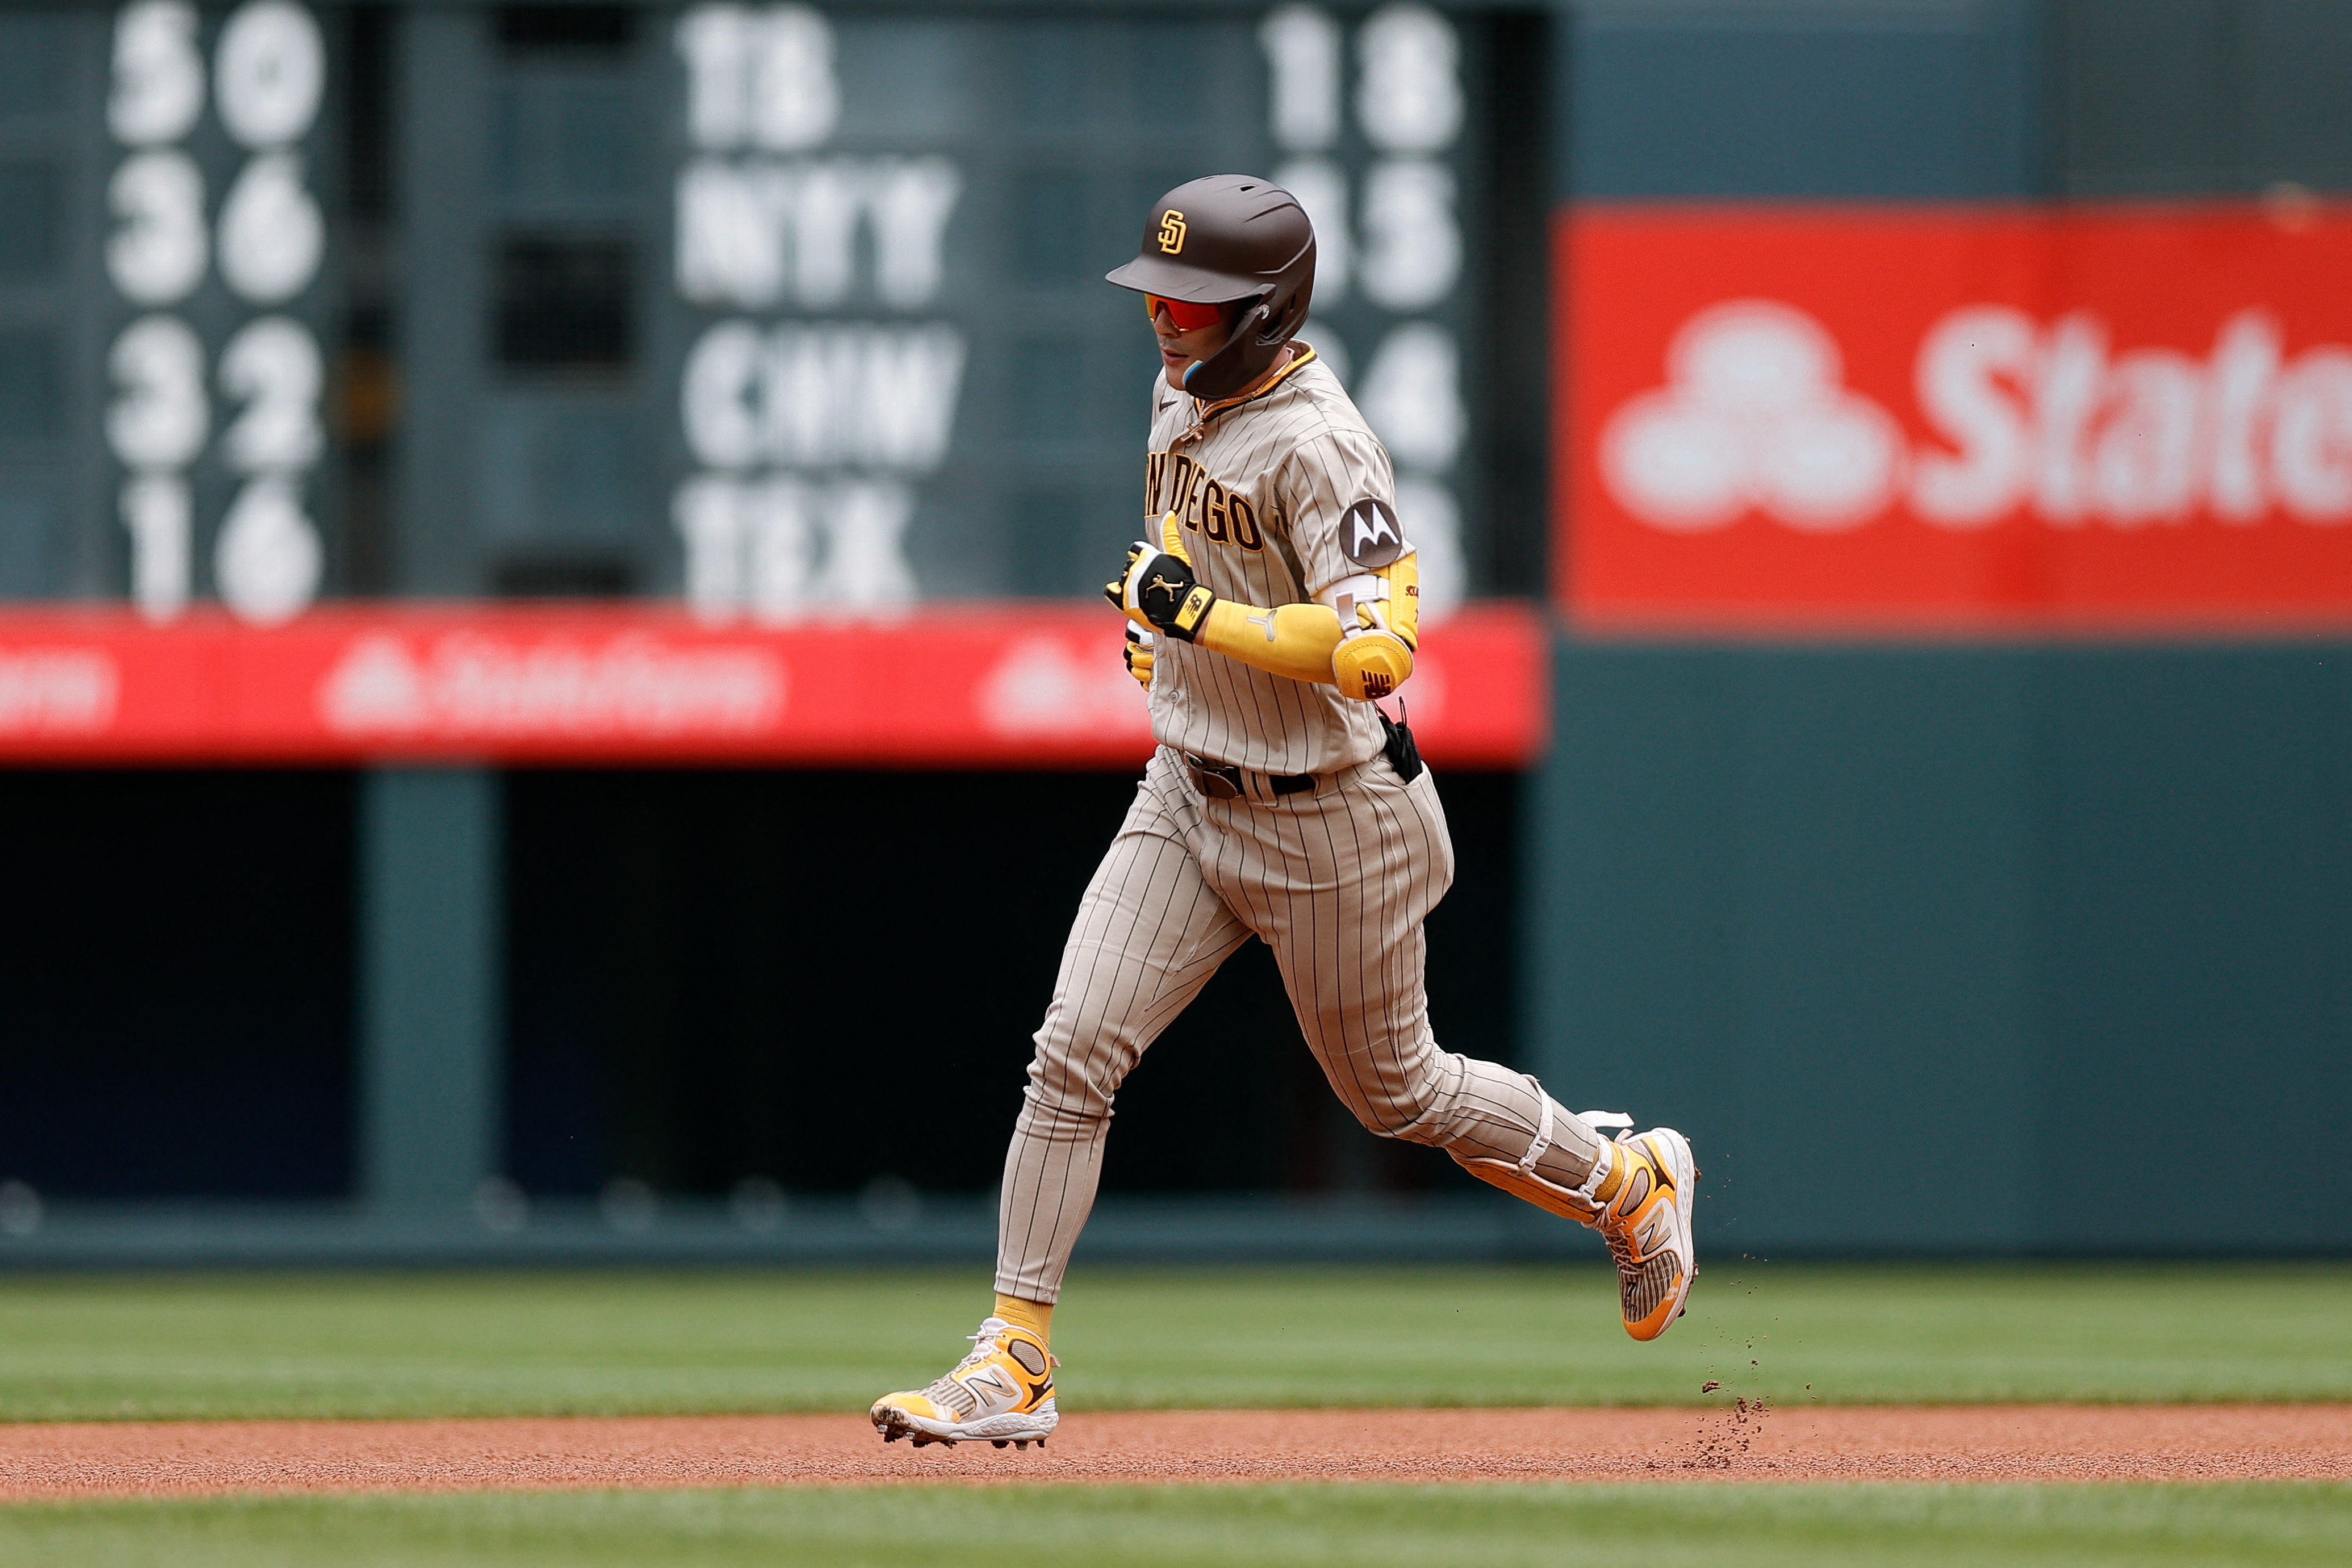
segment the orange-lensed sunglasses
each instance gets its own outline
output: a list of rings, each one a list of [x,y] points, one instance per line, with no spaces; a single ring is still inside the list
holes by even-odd
[[[1180,330],[1192,330],[1218,324],[1223,320],[1223,307],[1219,304],[1198,304],[1146,294],[1147,315],[1155,320],[1163,309],[1168,313],[1172,325]]]

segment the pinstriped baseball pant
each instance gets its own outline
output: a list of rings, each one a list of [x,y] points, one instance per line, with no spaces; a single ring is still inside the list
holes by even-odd
[[[1307,1043],[1346,1106],[1374,1133],[1444,1148],[1456,1156],[1520,1161],[1537,1137],[1542,1091],[1525,1074],[1440,1050],[1429,1027],[1423,982],[1424,920],[1452,883],[1454,855],[1431,774],[1404,784],[1383,757],[1325,778],[1319,791],[1262,801],[1206,800],[1166,747],[1152,758],[1127,818],[1083,896],[1042,1029],[1007,1160],[1001,1196],[998,1291],[1030,1301],[1055,1301],[1072,1249],[1094,1201],[1115,1092],[1147,1048],[1193,998],[1223,961],[1255,934],[1271,946]],[[1554,1104],[1554,1140],[1534,1168],[1552,1182],[1572,1187],[1583,1182],[1599,1150],[1591,1129]]]

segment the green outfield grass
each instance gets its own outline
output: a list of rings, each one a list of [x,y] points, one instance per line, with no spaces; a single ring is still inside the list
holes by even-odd
[[[2299,1400],[2352,1399],[2352,1266],[1808,1267],[1727,1261],[1706,1270],[1686,1320],[1657,1344],[1634,1345],[1617,1328],[1612,1276],[1598,1269],[1079,1270],[1055,1324],[1066,1408],[1699,1402],[1702,1382],[1786,1402]],[[990,1303],[982,1274],[810,1272],[0,1276],[0,1419],[843,1410],[942,1371]]]
[[[293,1565],[640,1568],[646,1563],[837,1565],[958,1564],[960,1568],[1179,1568],[1337,1564],[1433,1568],[1517,1563],[1552,1568],[1879,1568],[1889,1563],[1971,1568],[2317,1564],[2352,1561],[2352,1487],[2268,1484],[2204,1487],[1661,1486],[1657,1488],[1293,1486],[1265,1488],[787,1490],[669,1493],[474,1494],[0,1508],[0,1560],[16,1568],[284,1568]]]

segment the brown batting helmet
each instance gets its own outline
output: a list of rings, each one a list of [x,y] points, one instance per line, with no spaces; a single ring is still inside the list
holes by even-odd
[[[1316,247],[1312,225],[1295,197],[1261,177],[1218,174],[1189,182],[1166,193],[1154,206],[1137,256],[1106,277],[1122,287],[1182,301],[1226,306],[1231,334],[1223,348],[1191,366],[1185,376],[1185,390],[1208,401],[1232,396],[1263,376],[1307,319],[1315,271]]]

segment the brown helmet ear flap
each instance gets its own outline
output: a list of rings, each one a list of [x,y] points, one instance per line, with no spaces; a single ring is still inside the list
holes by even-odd
[[[1280,319],[1270,317],[1263,331],[1276,343],[1290,341],[1305,325],[1312,283],[1309,288],[1292,291],[1284,302]]]
[[[1276,325],[1263,298],[1251,303],[1236,322],[1223,346],[1188,368],[1183,378],[1185,392],[1205,402],[1216,402],[1239,393],[1267,371],[1286,338],[1286,334],[1267,343],[1265,336]]]

